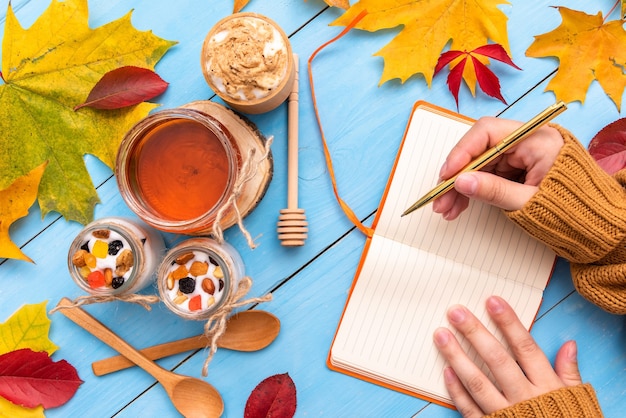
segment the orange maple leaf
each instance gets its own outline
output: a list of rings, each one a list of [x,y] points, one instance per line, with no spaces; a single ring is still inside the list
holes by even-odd
[[[23,253],[11,240],[9,236],[9,229],[13,222],[27,215],[29,209],[33,204],[37,196],[39,184],[47,163],[46,161],[25,175],[17,179],[7,188],[0,191],[0,257],[33,262],[30,258]]]
[[[403,27],[399,34],[375,55],[383,57],[385,63],[380,84],[398,77],[403,82],[415,74],[422,74],[430,88],[435,66],[442,51],[449,43],[452,50],[469,51],[491,42],[499,44],[508,52],[509,48],[507,29],[507,17],[498,6],[510,3],[505,0],[361,0],[352,6],[332,24],[345,26],[361,12],[367,9],[367,15],[358,24],[356,28],[373,32],[378,30]],[[464,78],[473,92],[474,86],[471,79]]]
[[[534,41],[526,51],[528,57],[557,57],[560,62],[558,70],[546,87],[546,91],[553,91],[557,99],[567,102],[578,101],[583,103],[590,84],[596,80],[620,110],[623,92],[626,87],[626,75],[624,71],[626,64],[626,32],[622,26],[624,22],[620,20],[605,23],[601,13],[592,15],[562,7],[557,7],[561,15],[562,21],[561,25],[552,31],[535,37]]]

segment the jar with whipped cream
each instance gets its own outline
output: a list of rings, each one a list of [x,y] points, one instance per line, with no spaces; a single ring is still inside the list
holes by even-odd
[[[236,292],[239,282],[244,274],[244,264],[238,252],[228,243],[219,243],[211,238],[198,237],[189,239],[178,244],[168,252],[158,268],[157,275],[159,293],[164,304],[174,313],[185,319],[206,320],[229,300],[232,294]]]
[[[163,239],[159,232],[138,221],[119,217],[108,217],[94,221],[83,228],[70,245],[68,256],[68,267],[70,275],[76,284],[87,293],[100,296],[119,295],[136,293],[155,281],[156,270],[165,252],[165,247]]]
[[[295,77],[294,58],[288,37],[274,21],[262,15],[254,13],[235,13],[219,21],[209,32],[204,41],[201,56],[202,71],[207,82],[214,92],[231,107],[241,112],[253,114],[264,113],[274,109],[287,99],[291,91]]]

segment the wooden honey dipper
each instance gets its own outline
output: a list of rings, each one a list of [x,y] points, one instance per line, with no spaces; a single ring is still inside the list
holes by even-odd
[[[288,185],[287,208],[281,209],[277,226],[278,237],[283,246],[302,246],[307,238],[308,230],[308,223],[305,216],[304,209],[298,208],[298,133],[299,67],[298,56],[294,53],[295,76],[291,93],[288,98]]]

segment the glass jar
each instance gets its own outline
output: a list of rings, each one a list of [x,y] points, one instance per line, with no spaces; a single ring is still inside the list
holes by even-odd
[[[223,305],[237,289],[240,280],[244,274],[244,264],[238,252],[230,245],[226,243],[220,243],[210,238],[192,238],[178,244],[168,252],[158,268],[157,277],[159,293],[164,304],[174,313],[186,319],[206,320]]]
[[[223,230],[238,222],[237,213],[228,203],[240,174],[240,167],[250,148],[261,151],[264,144],[251,127],[230,113],[223,106],[200,101],[180,108],[156,112],[139,121],[123,138],[117,155],[115,173],[120,192],[127,205],[147,224],[162,231],[190,235],[205,235],[211,231],[219,211],[223,208],[220,225]],[[266,158],[260,165],[252,180],[242,185],[236,201],[242,217],[247,215],[263,196],[270,180],[273,166],[271,158]],[[265,153],[256,151],[257,156]]]
[[[70,275],[76,284],[87,293],[103,296],[136,293],[154,281],[157,266],[166,250],[162,236],[158,232],[139,222],[119,217],[109,217],[97,220],[84,227],[71,244],[68,253],[68,267]]]
[[[214,92],[230,106],[241,112],[253,114],[265,113],[274,109],[286,100],[290,93],[295,79],[295,65],[292,49],[287,35],[274,21],[260,14],[244,12],[230,15],[217,22],[207,35],[203,44],[201,56],[201,66],[205,79]]]

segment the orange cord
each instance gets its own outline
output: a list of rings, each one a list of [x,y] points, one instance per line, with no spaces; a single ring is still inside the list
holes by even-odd
[[[355,17],[344,29],[339,35],[322,45],[313,52],[308,61],[308,73],[313,105],[317,121],[321,136],[325,159],[331,180],[334,194],[341,208],[352,223],[368,237],[372,237],[374,232],[373,228],[365,227],[351,209],[339,195],[336,182],[332,161],[323,130],[315,96],[315,92],[311,65],[314,58],[323,48],[341,38],[355,26],[368,12],[364,10]]]

